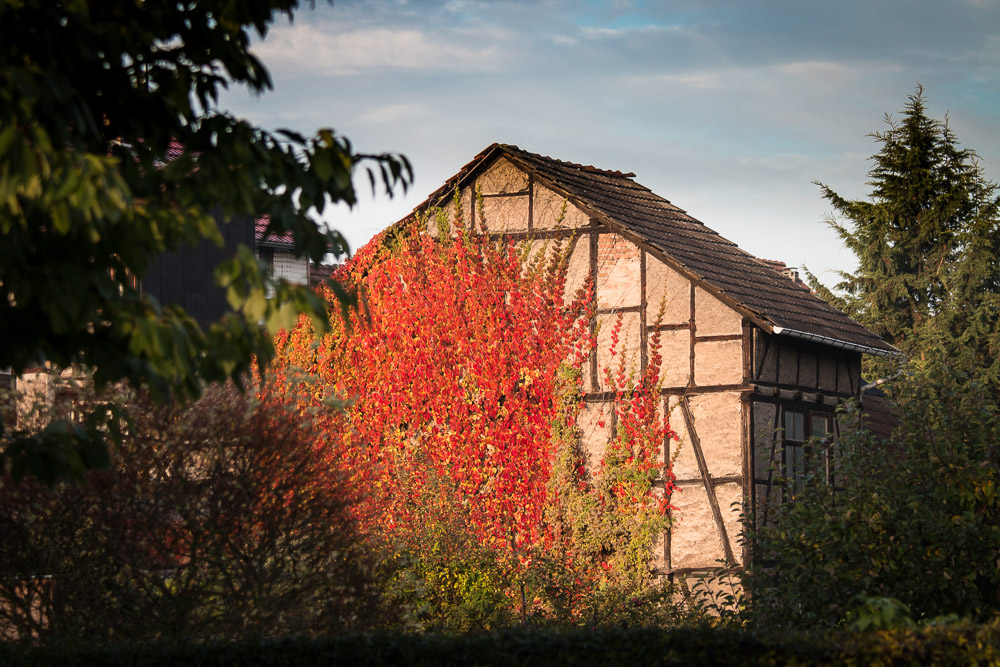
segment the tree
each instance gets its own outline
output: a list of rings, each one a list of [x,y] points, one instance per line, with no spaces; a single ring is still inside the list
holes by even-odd
[[[817,470],[776,521],[754,534],[754,568],[746,580],[756,620],[764,625],[831,626],[877,611],[906,609],[918,621],[953,615],[982,619],[994,617],[1000,608],[997,554],[1000,547],[1000,500],[997,471],[1000,460],[1000,365],[1000,201],[995,184],[985,179],[973,151],[961,148],[947,124],[927,118],[920,88],[910,97],[901,123],[887,119],[889,130],[873,135],[882,147],[873,159],[871,201],[847,201],[823,185],[823,194],[850,224],[831,223],[860,261],[856,274],[843,273],[842,296],[819,288],[820,294],[846,309],[907,354],[901,377],[888,386],[899,423],[888,438],[873,437],[854,419],[845,419],[831,457],[836,488],[827,483],[827,471]],[[855,406],[847,406],[848,416],[859,417]]]
[[[135,284],[158,254],[204,239],[222,242],[209,208],[220,207],[224,217],[269,215],[271,231],[293,233],[296,251],[318,262],[327,253],[347,250],[343,237],[314,222],[313,214],[333,202],[355,203],[352,173],[357,163],[366,162],[373,189],[380,180],[388,193],[412,180],[405,157],[357,155],[346,139],[325,128],[309,139],[292,131],[267,132],[218,108],[219,90],[238,83],[260,93],[272,87],[266,68],[248,49],[251,30],[263,37],[279,14],[291,15],[299,0],[202,0],[186,3],[0,0],[0,367],[19,372],[47,361],[63,368],[76,363],[92,368],[98,387],[124,380],[162,399],[197,397],[205,384],[230,379],[239,383],[256,359],[265,365],[273,355],[272,337],[258,322],[274,330],[304,311],[323,327],[326,306],[310,290],[273,281],[248,247],[218,268],[216,276],[235,312],[203,329],[179,307],[159,304]],[[51,481],[108,462],[104,438],[116,421],[99,408],[85,424],[74,428],[62,423],[35,437],[0,423],[1,455],[16,476],[29,472]]]
[[[921,88],[910,96],[899,123],[886,115],[887,130],[870,135],[882,146],[872,158],[869,185],[873,188],[869,200],[846,200],[821,183],[822,193],[846,223],[833,219],[829,223],[860,260],[856,273],[842,273],[839,296],[814,283],[822,294],[907,354],[925,358],[930,351],[961,357],[973,376],[1000,388],[1000,247],[1000,202],[996,184],[985,179],[975,151],[961,147],[947,123],[928,118]]]

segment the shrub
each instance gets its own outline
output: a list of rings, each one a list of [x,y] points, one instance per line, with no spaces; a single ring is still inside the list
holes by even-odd
[[[230,388],[213,389],[189,407],[155,405],[142,396],[125,393],[113,397],[130,415],[122,448],[112,455],[111,470],[90,472],[85,483],[64,484],[51,489],[32,481],[0,483],[0,626],[9,638],[76,639],[224,638],[326,632],[371,622],[376,610],[356,543],[339,473],[328,466],[310,434],[310,420],[271,405],[261,405]]]
[[[747,581],[757,622],[770,626],[831,627],[872,608],[866,598],[888,598],[896,609],[908,609],[917,621],[952,615],[984,619],[1000,613],[1000,413],[985,389],[945,364],[911,365],[911,374],[899,384],[897,399],[901,422],[890,439],[882,442],[860,427],[840,435],[836,474],[839,486],[831,488],[816,475],[791,505],[784,508],[777,522],[755,534],[754,569]],[[856,408],[850,407],[847,416],[856,417]]]

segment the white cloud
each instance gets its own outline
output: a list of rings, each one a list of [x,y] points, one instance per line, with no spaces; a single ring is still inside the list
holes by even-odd
[[[663,26],[659,25],[650,24],[646,25],[621,28],[587,27],[583,27],[579,30],[583,36],[588,39],[614,39],[634,36],[640,34],[654,34],[674,32],[679,32],[683,30],[682,26],[676,25]]]
[[[289,75],[312,76],[316,75],[343,76],[359,75],[374,70],[392,69],[427,72],[440,71],[494,71],[500,61],[494,46],[468,46],[435,39],[416,29],[375,28],[346,32],[337,32],[317,24],[298,23],[274,28],[265,40],[253,48],[254,53],[266,63],[270,69]]]
[[[695,70],[631,76],[626,79],[627,83],[638,87],[661,86],[699,91],[752,91],[755,96],[781,94],[806,90],[813,94],[825,89],[843,89],[858,81],[876,74],[889,74],[899,71],[899,67],[893,64],[869,62],[851,63],[805,60],[758,66],[741,67],[733,65]]]
[[[359,116],[358,122],[368,124],[379,124],[392,123],[404,120],[411,120],[418,117],[427,116],[430,112],[429,108],[423,104],[410,104],[404,103],[383,106],[368,110]]]

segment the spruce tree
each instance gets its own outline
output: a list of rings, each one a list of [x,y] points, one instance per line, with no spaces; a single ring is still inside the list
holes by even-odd
[[[900,122],[886,115],[887,130],[870,135],[882,146],[873,157],[868,184],[872,189],[867,200],[847,200],[822,183],[817,183],[837,214],[829,223],[860,261],[856,273],[841,273],[839,306],[912,358],[926,359],[929,353],[959,364],[975,378],[1000,387],[1000,348],[1000,200],[995,183],[986,179],[974,150],[962,147],[946,122],[928,118],[920,86],[909,98]]]

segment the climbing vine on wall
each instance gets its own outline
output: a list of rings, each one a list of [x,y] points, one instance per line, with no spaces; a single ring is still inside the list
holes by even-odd
[[[563,579],[584,593],[625,575],[648,582],[650,548],[668,524],[672,477],[662,458],[664,440],[673,435],[657,410],[660,357],[655,340],[648,369],[637,378],[623,364],[608,372],[616,396],[614,437],[597,469],[587,471],[575,423],[583,402],[579,370],[596,345],[588,324],[593,314],[593,289],[589,281],[573,294],[566,294],[568,254],[573,244],[565,240],[515,242],[487,235],[481,205],[478,231],[465,224],[456,192],[454,211],[437,210],[389,229],[362,249],[338,274],[339,280],[358,295],[359,307],[333,319],[331,331],[319,338],[308,319],[278,336],[268,393],[310,411],[331,400],[345,403],[344,411],[323,417],[329,464],[343,470],[361,499],[355,506],[366,534],[400,551],[441,555],[444,542],[485,551],[493,562],[507,564],[483,579],[519,608],[553,605],[525,592],[525,584],[556,563]],[[572,615],[572,599],[564,595],[564,612]]]

